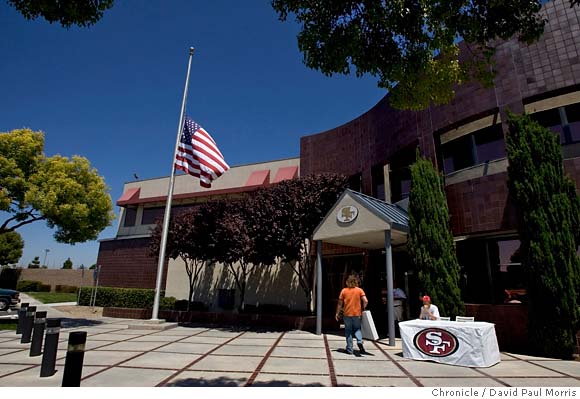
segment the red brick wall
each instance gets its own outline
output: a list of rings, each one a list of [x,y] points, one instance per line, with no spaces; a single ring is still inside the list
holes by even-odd
[[[507,172],[478,178],[451,185],[446,187],[447,200],[450,211],[451,226],[454,235],[468,234],[482,232],[490,232],[504,230],[515,230],[517,226],[516,214],[514,206],[508,197]],[[575,181],[577,187],[580,187],[580,157],[564,161],[565,173]]]
[[[141,288],[155,288],[156,275],[158,263],[156,257],[149,256],[149,238],[139,238],[137,239],[127,239],[104,241],[100,243],[99,253],[98,257],[97,264],[101,265],[101,274],[99,280],[99,285],[110,287]],[[162,282],[162,287],[165,287],[167,268],[167,261],[165,264]]]
[[[80,286],[93,286],[93,270],[88,270],[88,267],[84,272],[81,270],[53,269],[23,269],[19,280],[39,281],[45,284],[50,285],[53,292],[56,285],[66,285],[79,287]]]

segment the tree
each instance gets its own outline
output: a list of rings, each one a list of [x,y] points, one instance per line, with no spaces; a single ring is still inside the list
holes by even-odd
[[[17,263],[22,256],[23,246],[24,248],[24,243],[20,235],[16,232],[10,232],[12,233],[4,234],[0,235],[0,266],[8,265]]]
[[[36,221],[45,221],[48,227],[56,229],[54,236],[56,241],[71,244],[96,239],[99,233],[110,224],[114,217],[112,202],[104,180],[90,164],[86,158],[74,156],[70,159],[60,156],[46,157],[42,152],[44,145],[44,135],[40,132],[34,132],[28,129],[22,129],[0,134],[0,209],[9,216],[0,225],[0,235],[14,231],[20,227]]]
[[[543,32],[545,22],[539,14],[542,0],[483,1],[375,1],[347,0],[339,1],[273,0],[271,4],[283,22],[293,13],[303,28],[298,35],[298,46],[303,55],[306,66],[330,76],[334,74],[349,74],[353,69],[357,76],[368,74],[378,79],[378,85],[391,91],[391,104],[398,108],[417,110],[427,108],[430,103],[441,104],[449,102],[454,97],[454,86],[474,79],[489,87],[493,84],[492,59],[498,39],[505,40],[517,35],[520,41],[531,43],[537,40]],[[469,61],[459,62],[459,43],[460,38],[464,40],[473,56]],[[572,0],[571,4],[579,2]]]
[[[312,235],[315,229],[347,186],[347,179],[343,176],[328,174],[324,175],[312,175],[290,180],[283,181],[257,194],[255,198],[258,203],[253,206],[268,215],[265,219],[253,223],[260,223],[270,230],[269,239],[261,247],[267,246],[273,254],[291,267],[296,275],[309,305],[312,311],[312,297],[314,278],[314,264],[310,256],[311,250]]]
[[[416,267],[420,284],[440,310],[441,314],[446,316],[461,315],[465,312],[459,287],[460,271],[449,221],[449,213],[442,178],[429,160],[421,157],[417,153],[417,160],[411,167],[411,185],[408,210],[409,216],[409,227],[408,250],[411,261]]]
[[[210,260],[211,253],[206,250],[210,246],[214,244],[209,241],[210,236],[203,231],[204,221],[198,209],[194,209],[186,213],[173,216],[170,221],[166,249],[167,257],[174,259],[181,258],[185,264],[185,268],[188,279],[189,289],[187,310],[190,311],[190,305],[194,297],[194,290],[195,284],[204,267]],[[150,247],[150,253],[153,257],[158,255],[161,238],[162,228],[162,221],[160,219],[153,231]]]
[[[40,261],[38,256],[35,256],[31,263],[29,263],[28,268],[31,269],[39,269],[40,267]]]
[[[85,268],[84,264],[82,264],[77,268],[80,270],[84,270],[86,267]]]
[[[63,27],[68,28],[74,25],[81,27],[87,27],[93,25],[101,19],[104,12],[113,6],[114,0],[71,0],[67,1],[57,0],[8,0],[8,4],[14,7],[28,20],[33,20],[42,17],[50,23],[59,22]]]
[[[93,270],[96,269],[96,264],[94,264],[90,266],[89,269],[89,270]]]
[[[72,269],[73,267],[73,263],[70,258],[68,258],[66,259],[63,264],[62,269]]]
[[[573,355],[580,318],[578,298],[580,286],[580,260],[576,253],[577,248],[575,234],[577,227],[578,203],[570,193],[571,182],[564,172],[559,137],[527,116],[518,116],[511,114],[509,118],[509,133],[506,138],[508,161],[508,182],[509,192],[516,205],[518,213],[518,231],[521,241],[520,254],[527,279],[528,305],[529,312],[528,327],[529,348],[536,354],[553,357],[569,358]]]

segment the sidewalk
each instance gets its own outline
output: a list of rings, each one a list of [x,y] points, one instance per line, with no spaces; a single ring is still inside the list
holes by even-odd
[[[205,327],[179,327],[164,331],[127,329],[128,324],[135,321],[103,318],[99,320],[85,320],[83,325],[61,331],[56,375],[46,378],[39,378],[41,357],[28,357],[29,344],[22,344],[14,331],[0,331],[0,386],[61,386],[69,331],[87,331],[88,335],[81,386],[132,387],[178,386],[460,386],[580,386],[580,362],[538,358],[506,353],[502,353],[502,362],[490,368],[472,369],[403,359],[399,341],[394,349],[381,342],[367,342],[365,346],[370,355],[356,357],[339,352],[344,346],[344,337],[331,334],[319,336],[303,331],[273,332]]]

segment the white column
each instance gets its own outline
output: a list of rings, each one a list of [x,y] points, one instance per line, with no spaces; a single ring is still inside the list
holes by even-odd
[[[387,278],[387,295],[388,317],[388,324],[389,346],[395,346],[395,335],[394,312],[393,276],[392,254],[391,241],[391,229],[385,231],[385,250]]]
[[[316,334],[321,336],[322,324],[322,262],[322,241],[317,241],[317,249],[316,272]]]

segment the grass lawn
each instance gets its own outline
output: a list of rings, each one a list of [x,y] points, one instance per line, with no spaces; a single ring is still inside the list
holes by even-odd
[[[77,302],[77,293],[68,293],[46,292],[27,292],[26,294],[30,296],[43,303],[48,303],[71,302]]]
[[[16,330],[17,323],[12,321],[10,322],[4,322],[0,323],[0,330]]]

